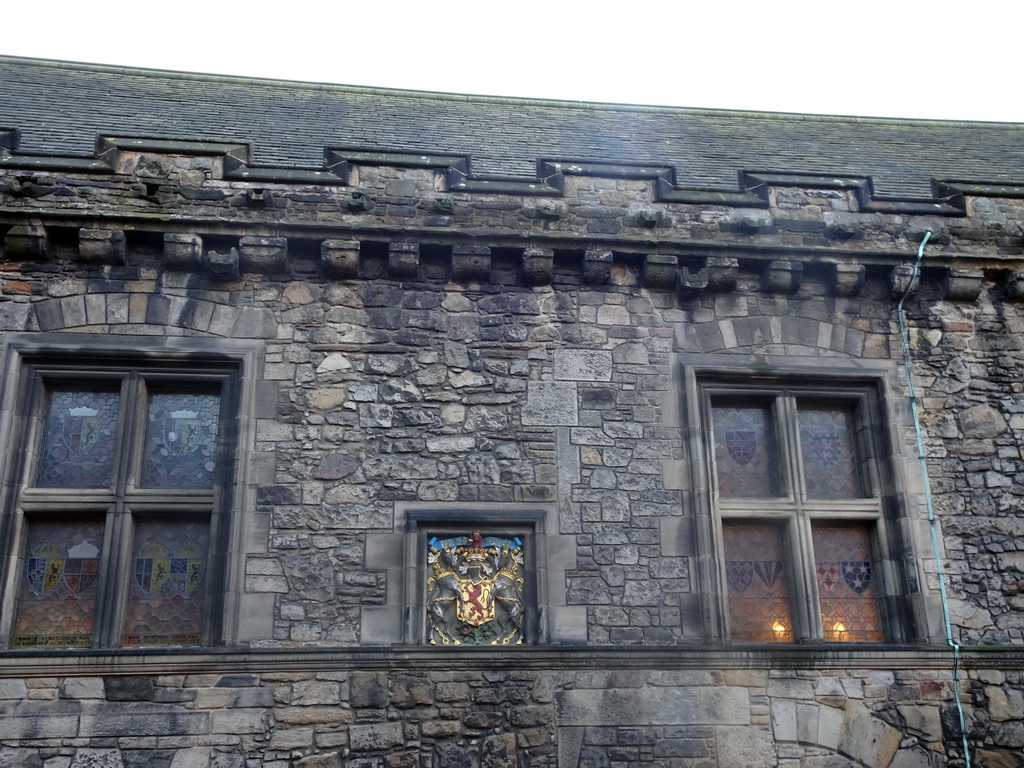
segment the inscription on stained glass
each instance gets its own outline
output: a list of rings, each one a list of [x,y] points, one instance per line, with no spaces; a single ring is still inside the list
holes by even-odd
[[[53,391],[48,394],[48,401],[36,478],[36,486],[51,488],[96,488],[107,487],[111,484],[120,396],[114,392],[92,391]]]
[[[429,643],[434,644],[484,644],[505,645],[522,643],[524,607],[523,546],[518,537],[510,539],[493,536],[484,537],[478,530],[471,535],[443,539],[433,538],[428,542],[426,591]]]
[[[103,544],[103,525],[99,521],[68,523],[36,522],[29,527],[12,644],[15,648],[38,647],[87,647],[91,645],[100,561]]]

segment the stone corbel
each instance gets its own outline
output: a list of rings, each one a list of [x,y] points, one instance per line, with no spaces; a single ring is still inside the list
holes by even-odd
[[[452,247],[452,277],[456,280],[486,280],[490,277],[491,261],[491,253],[490,248],[482,246],[457,245]]]
[[[6,261],[45,261],[49,259],[49,243],[47,231],[41,224],[15,225],[4,235],[4,252]]]
[[[389,244],[388,263],[388,271],[392,276],[402,278],[415,278],[418,274],[420,249],[418,243],[401,243],[393,242]]]
[[[286,266],[287,256],[287,238],[251,237],[244,237],[239,240],[240,266],[242,271],[269,274],[283,272]]]
[[[889,276],[890,290],[890,297],[899,301],[903,296],[916,291],[920,281],[920,276],[919,271],[916,275],[914,268],[908,265],[898,265],[892,269]]]
[[[706,263],[707,277],[707,289],[719,292],[730,292],[736,289],[738,278],[738,259],[730,257],[709,256]]]
[[[676,288],[679,266],[677,257],[672,255],[656,254],[648,254],[645,259],[643,279],[643,287],[650,289],[657,289],[672,290]]]
[[[554,255],[552,249],[529,247],[524,250],[522,257],[522,271],[523,281],[527,284],[533,285],[550,284],[552,276]]]
[[[227,253],[221,253],[214,251],[207,252],[205,259],[205,265],[212,279],[218,281],[236,281],[239,277],[239,253],[237,248],[231,247]]]
[[[794,294],[799,290],[804,266],[800,262],[773,261],[765,268],[762,287],[765,292],[777,294]]]
[[[583,282],[588,285],[598,285],[607,283],[610,279],[613,260],[613,252],[608,250],[600,251],[586,251],[583,258],[582,270]]]
[[[167,268],[185,271],[197,269],[201,263],[203,248],[202,237],[196,234],[172,233],[164,233],[164,260]]]
[[[95,263],[105,263],[121,265],[126,264],[126,244],[124,231],[118,230],[89,229],[79,229],[79,254],[83,261]]]
[[[864,284],[866,269],[864,265],[853,264],[832,263],[832,274],[830,278],[830,287],[834,296],[847,298],[858,296]]]
[[[977,300],[981,293],[984,277],[982,270],[968,270],[951,268],[946,271],[944,278],[944,295],[946,300],[953,301],[973,302]]]
[[[321,248],[321,265],[325,274],[332,277],[345,278],[354,278],[358,276],[360,259],[360,243],[356,240],[342,240],[331,239],[322,241]]]

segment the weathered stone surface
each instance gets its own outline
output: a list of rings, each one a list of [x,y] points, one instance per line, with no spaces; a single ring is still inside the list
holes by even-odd
[[[771,768],[779,764],[771,731],[749,727],[726,727],[716,728],[717,757],[720,766],[745,766],[745,768]]]
[[[559,382],[529,382],[527,390],[527,399],[522,411],[522,421],[523,425],[572,426],[578,424],[578,411],[575,385]]]
[[[555,353],[555,376],[556,380],[583,381],[610,381],[612,369],[612,356],[611,352],[600,350],[565,350]]]
[[[246,236],[239,239],[239,266],[241,271],[271,274],[284,271],[287,260],[287,239],[266,237]]]
[[[333,599],[335,593],[334,589],[333,566],[329,558],[325,555],[305,555],[281,558],[288,581],[290,589],[303,598],[312,600],[325,601]]]
[[[330,454],[322,459],[312,472],[313,478],[324,480],[335,480],[342,479],[356,472],[360,466],[360,461],[350,456],[339,454]]]
[[[4,234],[4,250],[5,258],[10,261],[21,260],[45,260],[49,258],[49,239],[45,228],[39,225],[15,225]]]
[[[452,279],[457,280],[486,280],[490,277],[491,261],[491,249],[483,246],[466,246],[458,245],[452,247]]]
[[[355,752],[386,750],[400,746],[403,742],[403,733],[401,723],[391,722],[360,725],[352,725],[349,730],[350,735],[351,749]]]
[[[201,236],[195,234],[173,233],[164,233],[164,259],[169,269],[184,270],[195,270],[199,268],[203,252],[203,242]]]
[[[102,683],[106,699],[110,701],[149,701],[153,700],[155,688],[152,676],[146,675],[127,675],[125,676],[107,676],[102,679]]]
[[[295,760],[292,764],[293,768],[343,768],[344,763],[342,753],[335,751],[320,754],[312,755]]]
[[[69,768],[124,768],[120,750],[116,749],[78,749],[75,753]]]
[[[116,264],[124,264],[126,252],[124,231],[119,230],[91,229],[80,229],[79,234],[79,254],[82,260],[89,262]]]
[[[959,414],[960,425],[965,437],[972,438],[991,438],[1003,433],[1007,428],[1005,420],[999,412],[990,406],[984,405],[976,405],[965,410]]]
[[[555,702],[559,725],[595,726],[648,726],[669,724],[746,725],[749,721],[749,699],[746,689],[723,687],[713,688],[667,689],[653,689],[640,692],[634,689],[569,690],[556,693]]]

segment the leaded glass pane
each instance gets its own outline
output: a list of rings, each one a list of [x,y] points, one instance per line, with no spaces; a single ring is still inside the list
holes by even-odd
[[[815,524],[812,529],[824,638],[831,641],[858,641],[879,642],[884,639],[879,611],[877,581],[871,553],[871,538],[868,526],[856,524]]]
[[[722,527],[725,558],[730,633],[733,640],[763,642],[767,641],[782,642],[793,641],[793,632],[788,585],[785,569],[785,541],[781,526],[767,523],[753,522],[725,522]]]
[[[204,614],[205,586],[209,545],[209,522],[141,521],[136,524],[132,571],[123,640],[124,646],[157,645],[200,645]]]
[[[20,580],[12,646],[16,648],[39,647],[89,647],[92,640],[98,578],[103,545],[103,524],[98,521],[69,523],[57,522],[34,522],[29,525],[23,567]]]
[[[219,408],[219,395],[209,393],[163,393],[151,395],[149,406],[148,421],[142,475],[142,487],[153,488],[212,489],[216,460]]]
[[[773,443],[770,412],[767,407],[714,407],[713,412],[715,455],[719,493],[725,496],[760,497],[777,495],[774,478]]]
[[[111,485],[120,395],[114,392],[80,391],[49,391],[36,478],[36,486],[51,488],[103,488]]]
[[[834,499],[858,498],[863,496],[858,472],[852,414],[848,409],[831,407],[801,407],[798,412],[798,416],[805,485],[809,498]]]

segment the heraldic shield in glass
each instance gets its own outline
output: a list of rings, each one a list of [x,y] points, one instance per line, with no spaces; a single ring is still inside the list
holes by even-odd
[[[483,535],[477,530],[470,535],[444,539],[432,538],[428,543],[427,560],[426,599],[428,635],[430,644],[510,645],[523,643],[524,589],[524,556],[522,543],[518,538],[508,539]]]

